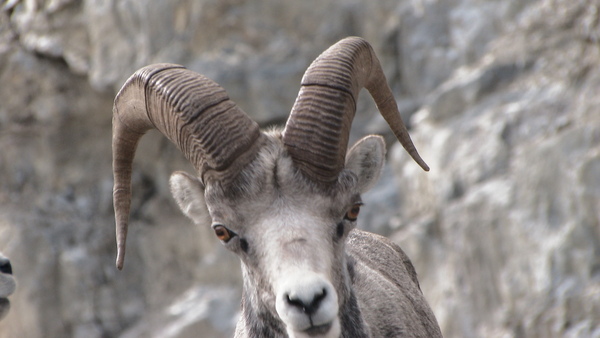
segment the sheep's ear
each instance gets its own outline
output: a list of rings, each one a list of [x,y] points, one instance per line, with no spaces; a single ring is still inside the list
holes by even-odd
[[[204,193],[204,187],[198,178],[197,178],[184,172],[177,171],[172,174],[169,181],[172,194],[180,208],[185,215],[196,223],[200,223],[208,214],[208,210],[205,202]]]
[[[358,178],[358,188],[359,192],[363,193],[370,189],[378,180],[382,171],[385,158],[385,144],[383,138],[380,136],[372,135],[363,138],[356,143],[349,151],[346,157],[346,168],[350,170],[356,174]]]

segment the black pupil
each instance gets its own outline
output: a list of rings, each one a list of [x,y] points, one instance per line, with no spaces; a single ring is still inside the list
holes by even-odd
[[[217,236],[217,237],[221,238],[226,237],[228,237],[227,230],[222,227],[217,227],[219,228],[215,228],[215,232]]]

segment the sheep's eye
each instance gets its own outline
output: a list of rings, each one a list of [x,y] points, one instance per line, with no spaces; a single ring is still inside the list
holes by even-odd
[[[351,221],[356,221],[358,217],[360,210],[361,203],[356,203],[348,210],[345,216],[345,219]]]
[[[226,242],[228,242],[235,234],[229,230],[224,226],[219,224],[215,225],[213,225],[213,229],[215,233],[219,240]]]

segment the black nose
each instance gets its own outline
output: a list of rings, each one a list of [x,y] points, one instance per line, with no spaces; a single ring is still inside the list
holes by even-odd
[[[307,302],[301,299],[297,298],[290,298],[288,294],[287,301],[290,305],[302,310],[306,315],[310,316],[315,313],[318,309],[322,300],[326,297],[326,290],[324,289],[318,294],[314,295],[313,299]]]
[[[3,273],[8,274],[12,274],[12,267],[10,261],[6,258],[0,258],[0,272]]]

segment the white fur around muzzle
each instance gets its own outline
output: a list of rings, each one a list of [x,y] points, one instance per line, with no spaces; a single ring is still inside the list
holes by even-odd
[[[289,337],[320,337],[324,338],[339,337],[341,331],[338,315],[338,299],[336,291],[331,283],[322,275],[312,272],[296,273],[285,276],[277,289],[276,310],[281,319],[285,323]]]

